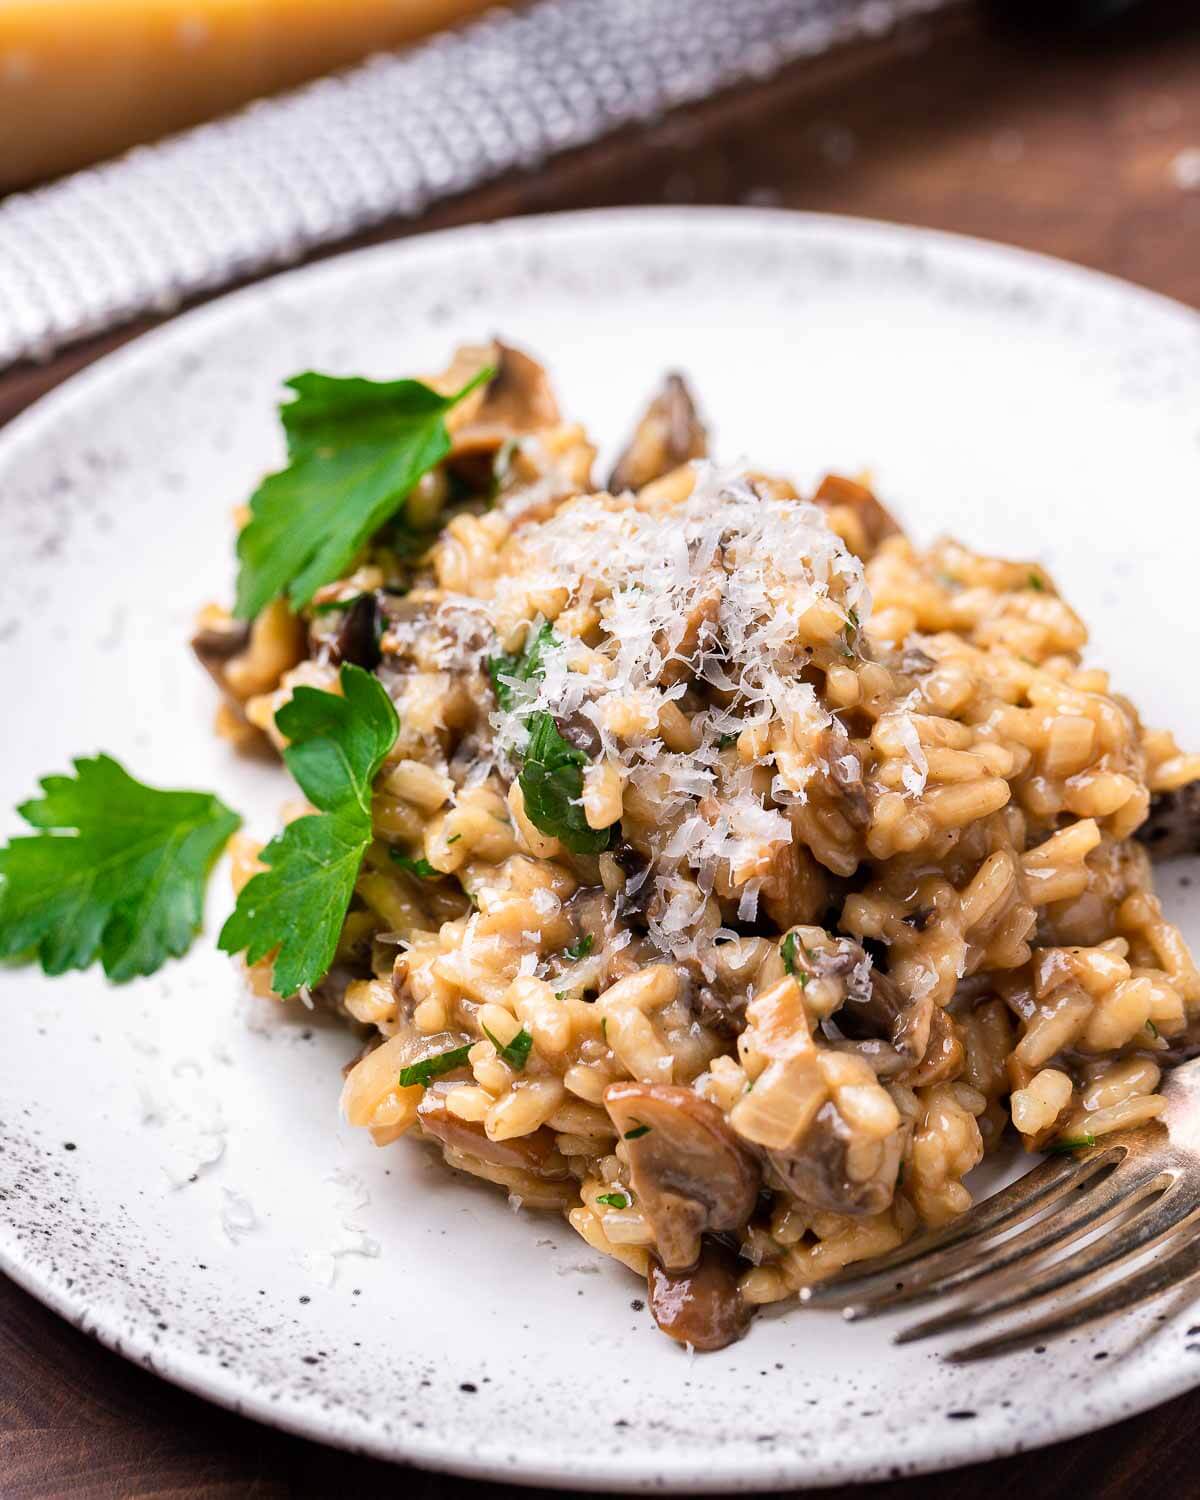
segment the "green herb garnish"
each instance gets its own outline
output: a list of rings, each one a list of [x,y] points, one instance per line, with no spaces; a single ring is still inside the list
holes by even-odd
[[[582,768],[588,763],[586,755],[572,746],[563,738],[549,712],[537,712],[529,718],[530,733],[519,778],[527,816],[541,832],[557,838],[574,854],[596,854],[607,848],[611,839],[611,827],[597,830],[588,825],[581,802],[583,787]]]
[[[631,1201],[623,1192],[612,1192],[598,1195],[596,1201],[620,1210],[627,1208]]]
[[[446,839],[447,847],[457,842],[461,839],[462,835],[457,833]]]
[[[724,749],[736,743],[739,737],[739,732],[734,731],[722,734],[719,738],[718,743],[719,749]]]
[[[1062,1139],[1042,1148],[1046,1154],[1061,1154],[1096,1145],[1095,1136],[1089,1132],[1081,1136]]]
[[[543,622],[538,631],[533,634],[520,654],[501,654],[488,659],[487,666],[498,705],[503,711],[510,711],[514,705],[515,697],[512,683],[501,678],[512,678],[522,682],[539,681],[544,674],[543,654],[547,647],[556,644],[556,638],[549,622]]]
[[[381,382],[307,372],[285,382],[296,398],[279,408],[288,446],[288,467],[264,480],[250,500],[251,518],[238,537],[239,569],[235,615],[250,620],[271,600],[285,593],[294,610],[306,604],[320,586],[345,575],[359,550],[400,508],[421,477],[445,458],[451,445],[444,414],[495,372],[485,368],[456,393],[445,397],[415,379]]]
[[[268,868],[247,882],[217,942],[228,954],[244,950],[251,965],[275,951],[272,985],[278,994],[287,996],[320,980],[330,967],[364,853],[372,839],[371,794],[373,780],[395,740],[399,726],[395,709],[378,678],[348,663],[340,671],[341,696],[300,685],[276,715],[276,725],[289,744],[282,757],[303,793],[320,812],[293,821],[259,855]]]
[[[624,1133],[623,1139],[628,1140],[635,1140],[640,1138],[649,1133],[652,1127],[645,1124],[638,1124],[632,1129]]]
[[[794,975],[796,967],[796,949],[798,940],[795,931],[788,931],[780,947],[780,952],[785,971],[789,975]]]
[[[523,1071],[534,1043],[530,1034],[523,1026],[508,1044],[503,1044],[484,1026],[484,1034],[495,1048],[499,1057],[515,1071]]]
[[[399,1076],[399,1087],[426,1086],[433,1078],[452,1071],[466,1063],[472,1044],[467,1044],[460,1047],[436,1054],[401,1069]]]
[[[575,961],[581,960],[590,954],[594,946],[594,935],[589,933],[579,939],[565,948],[564,952],[567,957]]]
[[[158,790],[135,780],[110,756],[75,760],[75,776],[49,776],[40,780],[44,796],[21,804],[17,812],[37,833],[15,838],[0,849],[0,958],[36,957],[48,976],[85,968],[99,959],[108,978],[117,983],[156,972],[168,959],[185,953],[201,925],[206,876],[241,819],[209,792]]]
[[[1040,576],[1034,573],[1028,574],[1027,586],[1036,591],[1042,592],[1046,590],[1046,585]]]
[[[428,860],[423,856],[416,858],[405,855],[394,849],[388,849],[389,857],[406,872],[421,879],[434,879],[441,878],[442,873],[432,866]]]

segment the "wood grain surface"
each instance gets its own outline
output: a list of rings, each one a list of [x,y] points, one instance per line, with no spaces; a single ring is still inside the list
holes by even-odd
[[[1101,36],[1066,39],[1005,35],[967,11],[730,96],[446,205],[420,222],[376,230],[365,242],[487,217],[615,204],[677,202],[770,204],[907,221],[999,239],[1111,271],[1200,307],[1200,7],[1193,0],[1163,1]],[[253,1425],[162,1383],[71,1328],[10,1283],[0,1281],[0,1497],[4,1500],[122,1500],[404,1495],[412,1500],[501,1500],[520,1491],[395,1468],[339,1453]],[[1200,1497],[1193,1434],[1200,1429],[1200,1391],[1116,1427],[1041,1452],[873,1489],[879,1500],[997,1500],[1012,1493],[1031,1500],[1070,1495],[1099,1500]],[[149,326],[142,324],[66,352],[51,364],[0,373],[0,422],[74,371]]]

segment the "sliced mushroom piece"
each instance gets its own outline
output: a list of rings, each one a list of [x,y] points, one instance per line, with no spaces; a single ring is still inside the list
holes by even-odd
[[[334,666],[349,662],[371,672],[382,660],[381,640],[384,628],[384,619],[379,607],[378,595],[366,592],[358,596],[346,610],[331,644],[330,658]]]
[[[502,1167],[515,1168],[547,1181],[561,1181],[568,1176],[567,1162],[557,1150],[553,1132],[543,1126],[529,1134],[496,1141],[489,1139],[481,1122],[464,1120],[448,1111],[446,1097],[457,1081],[438,1079],[427,1088],[417,1110],[417,1118],[423,1132],[457,1154]]]
[[[1144,844],[1156,861],[1200,853],[1200,779],[1170,791],[1158,793],[1152,796],[1148,818],[1136,832],[1137,839]]]
[[[457,425],[452,418],[447,422],[452,432],[451,464],[475,455],[492,455],[510,438],[555,425],[560,419],[559,408],[546,372],[538,362],[520,350],[497,341],[492,356],[496,372],[486,386],[479,404]]]
[[[247,648],[250,638],[250,623],[230,617],[220,619],[206,610],[204,619],[191,640],[191,648],[197,659],[221,689],[225,692],[224,666]]]
[[[846,533],[845,538],[849,546],[865,560],[869,559],[884,538],[901,533],[900,526],[867,486],[857,481],[835,474],[827,474],[814,495],[815,502],[830,512],[830,519],[835,530]]]
[[[713,1351],[726,1347],[741,1338],[749,1327],[755,1309],[742,1299],[738,1284],[738,1263],[734,1252],[718,1241],[706,1238],[696,1267],[686,1271],[669,1271],[652,1258],[647,1273],[648,1295],[650,1310],[659,1328],[671,1338],[700,1351]]]
[[[660,1260],[669,1271],[684,1270],[696,1264],[704,1231],[740,1230],[755,1208],[760,1180],[759,1166],[729,1128],[721,1111],[686,1086],[624,1082],[610,1085],[605,1093],[605,1105],[626,1147],[634,1196],[654,1235]]]
[[[708,450],[707,432],[699,417],[695,403],[682,376],[674,372],[667,375],[661,388],[646,410],[610,475],[608,487],[613,494],[639,489],[690,460],[706,457]]]
[[[889,1042],[910,1068],[922,1062],[928,1050],[935,1007],[930,996],[914,999],[905,995],[895,981],[886,974],[872,969],[857,999],[852,995],[837,1016],[837,1024],[843,1033],[853,1039],[871,1038]]]
[[[853,1134],[831,1099],[822,1106],[798,1147],[791,1151],[766,1151],[768,1184],[773,1183],[810,1208],[853,1216],[870,1216],[884,1211],[891,1204],[908,1127],[902,1126],[880,1142],[867,1171],[861,1175],[863,1163],[852,1155]]]

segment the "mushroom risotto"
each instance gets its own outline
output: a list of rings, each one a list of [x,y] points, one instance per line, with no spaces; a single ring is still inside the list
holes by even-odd
[[[1027,1150],[1067,1150],[1160,1113],[1160,1070],[1189,1051],[1200,1011],[1200,973],[1153,893],[1148,854],[1196,848],[1200,759],[1146,726],[1100,668],[1080,664],[1087,630],[1040,566],[980,556],[952,539],[917,548],[862,480],[829,475],[809,497],[782,478],[710,464],[705,431],[683,380],[669,376],[602,490],[591,479],[595,452],[582,428],[562,419],[544,370],[523,352],[499,345],[463,350],[431,389],[446,395],[491,369],[445,416],[449,452],[418,478],[401,511],[371,533],[342,581],[322,584],[298,610],[276,598],[245,624],[209,608],[194,644],[223,691],[219,728],[244,749],[286,744],[275,716],[300,685],[338,694],[343,663],[370,671],[395,706],[400,728],[375,777],[366,845],[331,968],[301,999],[337,1011],[364,1042],[346,1071],[342,1110],[382,1147],[412,1135],[525,1208],[560,1211],[588,1244],[648,1278],[650,1308],[664,1332],[697,1348],[718,1348],[742,1334],[754,1310],[962,1212],[971,1200],[963,1178],[1013,1130]],[[239,887],[263,867],[243,834],[233,856]],[[256,989],[271,993],[270,958],[250,967]]]

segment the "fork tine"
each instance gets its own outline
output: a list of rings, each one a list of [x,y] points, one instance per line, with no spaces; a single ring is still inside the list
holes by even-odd
[[[942,1258],[940,1264],[918,1266],[902,1286],[847,1306],[842,1310],[848,1321],[857,1321],[998,1277],[1006,1279],[1023,1268],[1025,1264],[1048,1250],[1068,1245],[1152,1192],[1162,1173],[1116,1170],[1075,1197],[1058,1196],[1048,1213],[998,1245],[971,1243]]]
[[[1084,1277],[1125,1262],[1161,1240],[1198,1210],[1193,1197],[1178,1190],[1173,1180],[1153,1202],[1142,1202],[1131,1219],[1070,1255],[1047,1264],[1035,1282],[1025,1282],[993,1299],[979,1289],[971,1299],[935,1316],[903,1330],[894,1340],[897,1344],[908,1343],[1007,1312],[1026,1307],[1080,1282]],[[999,1275],[1000,1284],[1013,1285],[1012,1273]]]
[[[1102,1169],[1122,1162],[1125,1152],[1120,1146],[1099,1151],[1083,1160],[1061,1157],[1043,1162],[1015,1182],[985,1200],[944,1227],[910,1240],[905,1246],[849,1276],[802,1290],[801,1301],[814,1306],[844,1305],[853,1300],[893,1289],[896,1271],[918,1260],[935,1271],[962,1245],[1014,1227],[1072,1190],[1094,1179]]]
[[[1200,1237],[1188,1238],[1187,1232],[1200,1217],[1200,1207],[1190,1217],[1179,1221],[1172,1234],[1179,1248],[1157,1258],[1141,1270],[1092,1296],[1071,1303],[1057,1312],[1012,1331],[951,1352],[945,1357],[952,1363],[964,1363],[1020,1350],[1112,1315],[1132,1309],[1166,1291],[1187,1287],[1200,1280]]]

